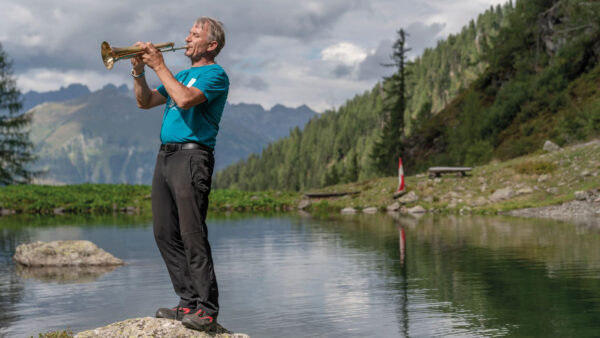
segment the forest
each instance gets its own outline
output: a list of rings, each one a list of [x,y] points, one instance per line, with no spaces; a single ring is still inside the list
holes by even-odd
[[[420,172],[432,165],[481,165],[496,159],[500,161],[538,151],[546,139],[565,145],[596,137],[600,132],[600,89],[598,80],[600,72],[600,3],[580,0],[521,0],[490,8],[463,27],[460,33],[449,36],[413,60],[407,60],[398,74],[385,78],[371,90],[356,96],[337,109],[328,111],[310,120],[303,130],[296,128],[285,138],[270,144],[259,154],[255,154],[217,173],[214,186],[220,189],[227,188],[247,190],[284,190],[297,191],[394,175],[397,169],[392,165],[380,163],[397,163],[397,158],[378,162],[377,146],[395,143],[408,174]],[[383,133],[394,116],[401,116],[400,130],[395,133],[397,140],[390,140]],[[403,81],[402,90],[397,84],[400,77]]]

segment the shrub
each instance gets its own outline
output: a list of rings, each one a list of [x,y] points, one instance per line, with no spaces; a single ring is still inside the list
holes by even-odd
[[[551,162],[543,161],[529,161],[525,162],[519,163],[513,167],[518,173],[523,174],[531,175],[533,174],[537,175],[544,174],[552,172],[556,169],[556,165]]]

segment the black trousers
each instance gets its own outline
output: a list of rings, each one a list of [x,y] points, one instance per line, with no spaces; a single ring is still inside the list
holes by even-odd
[[[201,149],[181,150],[169,149],[171,150],[160,150],[158,154],[152,184],[152,207],[155,239],[160,252],[166,264],[175,292],[180,298],[179,306],[205,310],[207,314],[216,318],[219,310],[218,299],[218,288],[213,266],[211,250],[207,235],[206,217],[208,208],[211,179],[214,166],[214,155],[212,150]]]

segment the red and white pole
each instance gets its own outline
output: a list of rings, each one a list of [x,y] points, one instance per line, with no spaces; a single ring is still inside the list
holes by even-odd
[[[398,171],[399,181],[399,185],[397,190],[395,194],[398,194],[404,192],[405,188],[405,184],[403,168],[402,160],[403,159],[399,158]]]

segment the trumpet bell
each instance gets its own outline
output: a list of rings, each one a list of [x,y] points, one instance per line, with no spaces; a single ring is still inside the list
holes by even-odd
[[[112,49],[108,42],[104,41],[101,45],[101,54],[102,60],[105,66],[108,70],[112,69],[115,61]]]

